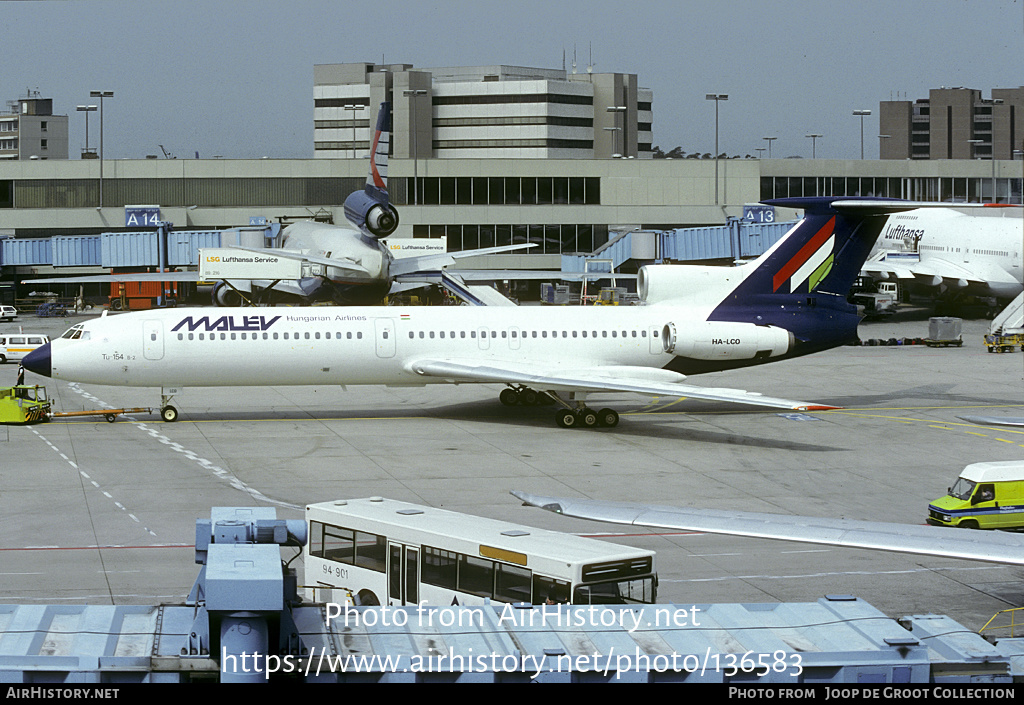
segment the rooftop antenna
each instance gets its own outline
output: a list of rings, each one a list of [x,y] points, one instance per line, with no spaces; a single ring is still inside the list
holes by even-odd
[[[575,42],[574,44],[574,54],[572,64],[572,74],[576,75],[577,71],[576,48]]]
[[[587,67],[587,73],[592,75],[594,64],[592,58],[592,40],[589,45],[590,49],[590,61]]]

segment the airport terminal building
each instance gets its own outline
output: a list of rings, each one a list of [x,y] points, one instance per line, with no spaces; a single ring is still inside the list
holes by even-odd
[[[252,223],[314,218],[344,225],[343,200],[365,183],[371,130],[379,103],[389,97],[393,103],[393,134],[388,172],[391,196],[401,215],[396,237],[441,239],[449,251],[533,242],[530,254],[495,255],[472,264],[479,267],[559,269],[562,254],[594,252],[620,232],[723,225],[744,215],[744,206],[773,198],[832,195],[868,195],[928,201],[1022,203],[1024,160],[1003,158],[998,148],[994,159],[942,158],[937,150],[927,159],[832,160],[820,159],[721,159],[679,159],[652,159],[653,95],[631,74],[600,74],[506,66],[416,69],[408,65],[321,64],[314,68],[314,157],[310,159],[154,159],[0,160],[0,238],[43,238],[132,230],[125,218],[125,206],[154,205],[176,231],[236,228]],[[29,274],[54,272],[50,267],[20,266],[0,261],[0,280],[10,282]],[[776,220],[792,219],[792,211],[774,214]],[[1008,99],[992,109],[1011,106]]]

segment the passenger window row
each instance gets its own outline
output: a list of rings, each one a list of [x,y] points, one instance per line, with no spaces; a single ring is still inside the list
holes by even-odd
[[[647,338],[647,331],[607,330],[598,331],[594,330],[571,331],[561,330],[521,331],[515,329],[510,331],[480,330],[480,337],[500,338],[531,338],[535,339],[558,338],[630,338]],[[409,339],[432,339],[436,338],[445,339],[475,339],[479,336],[476,330],[469,331],[409,331],[408,335]]]
[[[330,339],[334,338],[338,340],[345,339],[350,340],[355,339],[360,340],[364,337],[362,331],[352,332],[317,332],[306,332],[301,334],[297,332],[265,332],[259,333],[233,332],[227,333],[223,332],[217,333],[184,333],[180,332],[176,335],[178,340],[224,340],[229,339],[234,340],[239,339],[244,340],[248,339],[255,340],[261,339],[266,340],[309,340]]]

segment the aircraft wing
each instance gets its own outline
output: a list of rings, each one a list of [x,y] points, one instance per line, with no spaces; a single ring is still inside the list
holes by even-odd
[[[915,278],[914,267],[919,264],[918,256],[908,257],[894,256],[890,253],[885,253],[885,256],[866,261],[861,269],[862,272],[888,279],[894,278],[902,280],[911,280]]]
[[[568,516],[598,521],[662,529],[686,530],[918,554],[1013,565],[1024,565],[1024,535],[997,531],[981,531],[917,525],[716,510],[542,496],[513,490],[513,495],[527,504]]]
[[[447,270],[452,273],[457,274],[467,281],[497,281],[509,279],[539,279],[549,281],[557,280],[564,281],[575,281],[604,279],[633,280],[637,278],[637,274],[624,274],[604,272],[564,272],[556,270]]]
[[[132,272],[97,275],[90,275],[22,280],[22,283],[28,284],[75,283],[110,283],[134,281],[145,282],[201,282],[198,271],[185,271],[183,272]]]
[[[474,256],[505,253],[535,247],[534,243],[519,244],[461,251],[450,253],[442,253],[400,258],[392,261],[389,270],[393,276],[414,276],[425,272],[430,273],[451,265],[458,259]]]
[[[684,397],[712,401],[720,401],[791,410],[829,410],[837,407],[765,396],[759,393],[733,389],[703,387],[678,383],[685,377],[670,371],[647,368],[615,366],[573,369],[561,368],[549,371],[538,370],[536,366],[517,365],[506,363],[483,365],[473,361],[422,358],[407,364],[408,369],[421,376],[440,378],[455,383],[464,382],[510,384],[522,384],[539,390],[605,393],[633,393],[650,396]]]
[[[311,255],[300,252],[280,249],[253,248],[237,246],[231,248],[262,254],[271,254],[282,258],[298,260],[345,270],[354,273],[369,276],[369,271],[351,259],[342,259],[328,258]]]
[[[932,258],[922,261],[910,258],[886,257],[881,259],[866,262],[862,267],[863,272],[889,278],[904,280],[917,279],[930,286],[937,286],[943,282],[952,283],[979,285],[995,283],[1012,285],[1018,283],[1010,274],[997,267],[990,267],[982,271],[969,269],[960,264],[947,260]]]

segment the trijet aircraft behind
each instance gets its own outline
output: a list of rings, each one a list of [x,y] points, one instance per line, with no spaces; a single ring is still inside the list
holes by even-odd
[[[392,106],[387,102],[380,105],[371,151],[370,169],[364,188],[349,195],[344,202],[345,216],[353,228],[306,221],[290,224],[282,230],[282,246],[268,251],[276,256],[298,260],[323,267],[324,273],[295,281],[259,282],[255,283],[306,301],[328,301],[340,305],[370,305],[379,303],[399,278],[407,285],[437,282],[439,271],[461,258],[529,248],[531,243],[395,259],[384,241],[395,232],[399,223],[398,212],[390,202],[387,186],[387,167]],[[199,282],[199,272],[175,272],[126,273],[24,280],[26,284],[125,282],[129,281],[180,282]],[[220,306],[240,306],[243,296],[251,291],[253,282],[237,280],[217,282],[212,293],[213,304]],[[266,249],[237,247],[242,250],[266,254]]]
[[[179,416],[170,398],[187,386],[320,385],[408,385],[482,383],[504,385],[499,401],[508,405],[536,403],[543,396],[559,404],[554,418],[560,427],[616,426],[620,415],[610,408],[594,411],[586,403],[587,395],[613,393],[682,397],[790,409],[833,408],[732,389],[706,388],[683,383],[687,375],[742,367],[798,357],[856,341],[859,315],[845,297],[879,234],[884,218],[858,202],[832,198],[803,198],[769,202],[783,207],[805,209],[805,218],[760,258],[739,266],[655,265],[642,268],[638,280],[641,305],[626,307],[362,307],[299,309],[168,309],[109,315],[80,324],[23,359],[25,369],[60,380],[122,386],[162,387],[162,418],[171,422]]]

